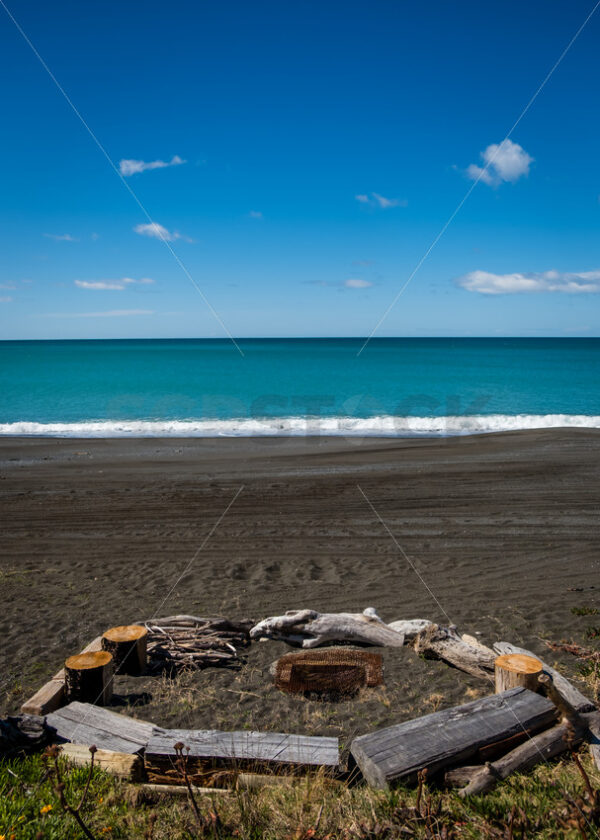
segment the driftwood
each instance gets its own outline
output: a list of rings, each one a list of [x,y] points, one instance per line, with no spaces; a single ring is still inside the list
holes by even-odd
[[[418,771],[427,768],[432,773],[463,762],[478,755],[480,749],[516,738],[525,738],[553,724],[556,719],[556,708],[547,698],[523,688],[515,688],[504,693],[491,695],[455,708],[446,709],[356,738],[351,745],[350,751],[368,783],[375,788],[384,788],[398,781],[415,779]]]
[[[564,698],[579,712],[590,712],[596,710],[596,705],[586,697],[562,675],[557,671],[542,661],[543,671],[552,677],[554,684]],[[498,642],[493,645],[495,651],[499,654],[518,653],[536,657],[532,652],[506,642]]]
[[[413,640],[417,635],[433,624],[431,621],[424,619],[410,619],[408,620],[400,620],[388,623],[387,626],[391,629],[405,636],[405,642]]]
[[[416,636],[414,644],[415,651],[426,658],[439,659],[461,670],[480,678],[489,679],[494,672],[494,663],[497,657],[493,651],[480,644],[475,645],[467,643],[458,633],[455,626],[444,627],[432,623]]]
[[[229,666],[239,664],[239,650],[248,646],[250,641],[248,631],[251,621],[234,622],[221,618],[204,618],[186,615],[177,615],[142,622],[147,631],[148,672],[157,673],[165,670],[176,671],[187,668],[201,668],[211,665],[222,665]]]
[[[251,639],[274,639],[284,641],[291,645],[310,649],[327,643],[336,642],[396,647],[402,647],[404,643],[404,635],[386,625],[373,608],[366,608],[363,613],[356,614],[344,613],[319,613],[309,609],[288,611],[285,615],[266,618],[251,629],[250,634]]]
[[[449,769],[444,774],[444,786],[450,788],[463,788],[470,783],[473,778],[484,769],[484,765],[478,764],[476,765],[464,765]]]

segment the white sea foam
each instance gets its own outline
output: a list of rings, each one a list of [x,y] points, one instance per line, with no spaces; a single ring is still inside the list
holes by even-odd
[[[263,436],[387,436],[391,437],[438,436],[450,436],[529,429],[560,428],[600,428],[600,416],[556,414],[538,415],[523,414],[517,415],[496,414],[492,415],[468,415],[415,417],[378,416],[363,418],[342,416],[332,417],[304,417],[215,419],[157,420],[108,420],[65,423],[43,423],[24,421],[0,424],[0,435],[98,438],[107,437],[236,437]]]

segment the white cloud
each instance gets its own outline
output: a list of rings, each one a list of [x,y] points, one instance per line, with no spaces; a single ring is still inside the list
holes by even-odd
[[[358,202],[383,209],[387,209],[400,206],[405,207],[409,203],[405,200],[387,198],[384,196],[375,192],[368,194],[359,194],[355,195],[355,198]]]
[[[120,280],[98,281],[93,281],[75,280],[74,284],[80,288],[92,290],[124,290],[128,285],[137,284],[151,284],[155,281],[149,278],[142,278],[138,280],[125,277]]]
[[[60,241],[73,242],[80,241],[74,237],[69,234],[56,234],[44,233],[44,236],[55,241]]]
[[[515,273],[502,275],[478,270],[467,274],[457,280],[458,284],[463,288],[469,291],[489,295],[557,292],[570,294],[593,293],[600,293],[600,270],[586,272],[564,273],[553,270],[539,273]]]
[[[263,213],[260,211],[251,210],[248,214],[249,218],[256,219],[263,219]]]
[[[170,161],[154,160],[156,161],[146,162],[141,160],[129,159],[124,159],[120,161],[119,168],[120,174],[126,177],[146,171],[151,170],[184,164],[187,162],[177,155],[174,155]]]
[[[7,283],[5,284],[0,284],[0,289],[5,290],[15,290],[16,286],[12,283]]]
[[[497,186],[503,182],[516,182],[520,177],[529,175],[530,164],[535,160],[518,144],[509,139],[505,139],[499,144],[490,144],[481,154],[485,166],[481,167],[476,164],[471,164],[466,171],[467,176],[473,180],[479,180],[491,186]]]
[[[365,288],[371,287],[373,284],[369,281],[365,280],[361,278],[350,278],[345,281],[344,284],[345,287],[354,289]]]
[[[139,234],[145,236],[159,239],[165,241],[174,241],[178,239],[186,239],[182,235],[177,232],[171,232],[163,226],[157,223],[154,222],[146,224],[140,224],[134,227],[134,231]]]
[[[74,284],[80,288],[96,290],[122,290],[126,287],[118,282],[111,282],[99,281],[95,282],[79,280],[75,280]]]
[[[4,297],[0,297],[0,303],[7,303],[12,301],[14,299],[10,296],[2,296]]]

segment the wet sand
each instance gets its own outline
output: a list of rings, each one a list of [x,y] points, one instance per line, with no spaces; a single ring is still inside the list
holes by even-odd
[[[151,616],[186,613],[256,619],[304,606],[323,611],[358,611],[373,605],[384,620],[420,617],[453,624],[489,643],[502,638],[529,647],[574,675],[575,660],[549,652],[542,639],[585,640],[585,630],[600,618],[573,615],[572,607],[600,607],[599,547],[600,476],[600,432],[589,430],[543,430],[447,439],[142,439],[136,440],[0,439],[0,492],[2,503],[0,700],[3,711],[12,711],[62,665],[63,660],[108,627]],[[488,692],[491,688],[438,662],[423,662],[409,649],[385,652],[386,688],[343,703],[317,703],[283,695],[272,688],[267,666],[288,648],[279,642],[252,645],[240,671],[209,669],[173,684],[156,679],[121,680],[116,692],[141,701],[132,712],[162,725],[244,727],[350,735]]]

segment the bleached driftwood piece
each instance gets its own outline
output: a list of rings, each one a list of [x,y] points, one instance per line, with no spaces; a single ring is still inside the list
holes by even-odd
[[[490,649],[486,646],[478,639],[474,636],[466,633],[461,634],[461,640],[467,644],[484,650],[489,653]]]
[[[432,625],[433,622],[425,619],[411,619],[407,620],[400,620],[388,623],[387,626],[393,630],[404,635],[405,639],[405,642],[413,640],[416,636],[428,627]]]
[[[373,608],[367,608],[361,614],[339,613],[319,613],[310,609],[288,611],[285,615],[266,618],[251,629],[249,636],[253,639],[267,638],[285,641],[289,644],[309,649],[331,642],[342,642],[395,647],[402,647],[404,643],[404,634],[392,629],[382,621]]]
[[[489,679],[494,672],[494,663],[497,655],[491,650],[482,645],[473,645],[466,642],[459,634],[455,626],[446,627],[435,624],[431,624],[416,636],[414,646],[416,652],[426,658],[439,659],[448,663],[461,670],[480,678]]]
[[[470,783],[473,778],[484,769],[485,765],[480,764],[476,765],[468,765],[460,766],[447,770],[444,774],[444,785],[449,788],[463,788]]]
[[[554,684],[562,694],[578,712],[590,712],[596,709],[595,704],[586,697],[561,674],[542,660],[543,671],[551,676]],[[499,654],[505,654],[514,653],[535,656],[531,651],[519,647],[506,642],[498,642],[493,645],[494,650]]]

